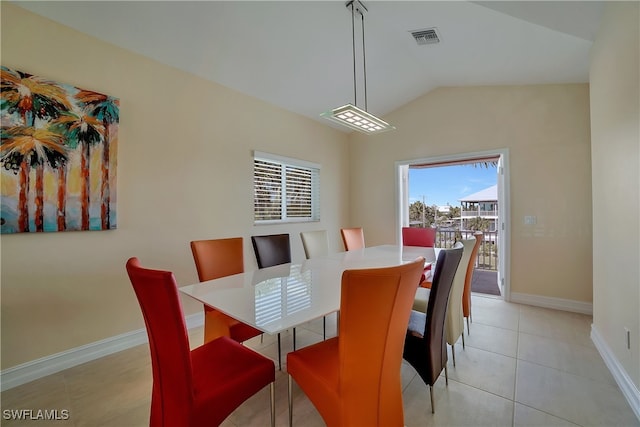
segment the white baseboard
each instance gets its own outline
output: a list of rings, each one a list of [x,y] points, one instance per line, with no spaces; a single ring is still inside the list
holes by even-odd
[[[638,419],[640,420],[640,391],[631,379],[610,348],[597,330],[592,324],[591,333],[591,338],[604,361],[619,387],[632,409]]]
[[[559,298],[549,297],[527,294],[511,292],[509,300],[511,302],[542,307],[591,315],[593,314],[593,304],[585,302],[578,301]]]
[[[0,372],[0,390],[4,391],[23,384],[96,359],[148,342],[145,328],[126,333],[67,350],[6,369]],[[185,317],[188,329],[204,325],[204,313],[200,312]]]

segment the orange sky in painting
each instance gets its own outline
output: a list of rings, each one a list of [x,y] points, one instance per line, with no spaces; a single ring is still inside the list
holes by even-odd
[[[66,185],[68,197],[79,197],[82,184],[80,173],[80,148],[69,152],[70,168],[67,175]],[[102,158],[102,145],[98,145],[91,151],[90,172],[91,179],[90,190],[90,196],[92,200],[98,200],[100,196],[101,168]],[[57,204],[58,180],[57,172],[48,167],[45,167],[44,182],[44,195],[45,203]],[[1,181],[1,190],[3,195],[10,197],[17,197],[19,186],[19,175],[13,173],[2,168]],[[118,137],[116,132],[111,133],[110,152],[110,184],[111,199],[112,203],[115,201],[116,189],[115,173],[117,165],[117,147]],[[33,194],[34,190],[35,176],[35,168],[30,171],[30,186],[29,193]]]

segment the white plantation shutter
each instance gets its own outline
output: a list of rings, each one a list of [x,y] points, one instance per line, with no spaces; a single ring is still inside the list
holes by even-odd
[[[255,223],[273,222],[319,221],[319,178],[320,166],[313,163],[254,151],[254,219]]]
[[[256,221],[271,220],[278,220],[282,218],[282,165],[269,162],[263,160],[255,159],[254,162],[254,215]]]

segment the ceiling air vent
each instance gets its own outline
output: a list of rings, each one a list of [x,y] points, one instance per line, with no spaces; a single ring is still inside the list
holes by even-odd
[[[411,31],[411,33],[418,45],[422,45],[439,43],[440,40],[435,27],[426,29]]]

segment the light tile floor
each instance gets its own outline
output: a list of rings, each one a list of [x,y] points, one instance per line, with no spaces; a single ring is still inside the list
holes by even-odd
[[[434,387],[436,412],[431,415],[428,388],[407,363],[402,365],[405,426],[640,426],[640,422],[635,416],[589,338],[591,316],[507,303],[499,299],[474,295],[471,334],[466,336],[466,349],[460,341],[456,344],[456,368],[449,362],[449,385],[442,375]],[[46,377],[1,393],[2,409],[68,409],[70,414],[69,420],[51,421],[18,421],[0,420],[2,426],[106,426],[123,427],[148,425],[151,383],[151,371],[148,348],[145,344]],[[246,402],[224,422],[224,426],[269,426],[268,391],[264,389]],[[294,426],[324,426],[322,419],[302,392],[294,386]],[[277,426],[287,426],[287,376],[284,369],[276,374]],[[297,344],[302,347],[322,339],[322,321],[318,320],[297,329]],[[246,344],[275,360],[277,351],[274,337],[265,336],[263,343],[258,336]],[[191,345],[196,346],[202,342],[202,327],[190,332]],[[283,334],[283,350],[292,348],[291,334]],[[335,335],[335,316],[328,316],[329,335]]]

